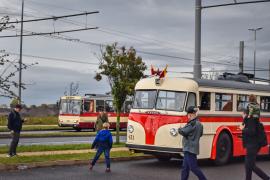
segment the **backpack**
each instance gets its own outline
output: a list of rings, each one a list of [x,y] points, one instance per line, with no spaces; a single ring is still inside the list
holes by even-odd
[[[263,147],[267,145],[268,145],[267,138],[264,127],[264,126],[258,119],[257,127],[257,131],[258,143],[259,147]]]

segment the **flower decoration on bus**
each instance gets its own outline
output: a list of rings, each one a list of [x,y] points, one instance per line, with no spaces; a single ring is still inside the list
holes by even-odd
[[[171,128],[170,131],[171,136],[177,136],[178,134],[177,129],[175,128]]]
[[[166,65],[166,67],[161,71],[158,69],[160,68],[156,69],[151,65],[151,75],[153,76],[157,76],[159,78],[164,78],[165,77],[167,73],[167,69],[168,65]]]

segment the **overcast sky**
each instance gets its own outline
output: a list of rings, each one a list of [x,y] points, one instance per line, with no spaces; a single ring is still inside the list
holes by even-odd
[[[169,76],[193,76],[189,74],[179,73],[192,71],[193,61],[184,61],[179,58],[173,58],[160,56],[148,55],[141,52],[154,53],[191,59],[194,59],[194,8],[195,0],[134,0],[130,1],[122,0],[25,0],[25,19],[73,14],[88,11],[100,11],[100,13],[86,16],[30,23],[24,23],[24,30],[34,32],[49,32],[89,27],[99,27],[99,30],[93,30],[63,34],[66,39],[73,39],[73,41],[62,40],[43,36],[25,37],[23,41],[23,62],[27,64],[38,62],[39,64],[32,67],[23,72],[23,82],[27,84],[27,89],[23,91],[22,96],[23,100],[27,105],[47,103],[55,103],[68,87],[71,82],[78,82],[80,86],[80,94],[89,93],[104,93],[110,90],[106,80],[97,83],[93,78],[98,65],[86,63],[99,63],[97,58],[100,54],[100,48],[97,44],[108,44],[116,42],[121,46],[134,47],[148,66],[152,64],[161,68],[168,64]],[[202,61],[221,62],[231,65],[217,65],[210,63],[202,63],[203,70],[208,70],[213,68],[217,70],[238,70],[239,41],[245,41],[245,70],[253,69],[253,54],[254,34],[247,28],[264,27],[257,35],[257,68],[268,68],[270,56],[270,3],[235,6],[223,7],[203,10],[202,15]],[[0,16],[10,15],[11,20],[20,20],[21,0],[0,0]],[[10,60],[18,60],[19,46],[19,38],[1,38],[0,48],[14,54],[10,56]],[[203,5],[209,5],[234,2],[232,0],[203,0]],[[0,35],[16,35],[15,30],[19,30],[20,26],[15,24],[15,29],[2,31]],[[87,62],[84,64],[58,61],[49,58]],[[268,78],[268,72],[257,72],[257,77]],[[9,103],[10,99],[0,98],[0,104]],[[78,40],[85,41],[95,44],[81,44]],[[6,67],[0,67],[1,73]],[[37,56],[34,58],[26,55]],[[46,57],[41,59],[37,57]]]

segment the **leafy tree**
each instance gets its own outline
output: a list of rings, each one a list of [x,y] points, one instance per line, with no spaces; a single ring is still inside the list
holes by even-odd
[[[19,104],[19,102],[18,98],[13,98],[10,103],[10,107],[13,108],[18,104]]]
[[[107,47],[102,52],[102,57],[100,58],[99,72],[96,73],[95,79],[99,82],[102,78],[102,75],[107,77],[110,86],[115,108],[116,108],[117,118],[116,131],[117,129],[116,136],[116,143],[119,143],[119,135],[120,119],[120,115],[121,109],[128,95],[134,95],[134,88],[137,82],[144,76],[144,72],[147,68],[141,57],[136,55],[136,51],[132,46],[128,50],[124,47],[118,48],[117,43],[113,43],[115,44],[105,46]]]

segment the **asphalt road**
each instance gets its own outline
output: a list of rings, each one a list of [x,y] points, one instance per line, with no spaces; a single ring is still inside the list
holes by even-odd
[[[87,180],[91,179],[98,180],[179,180],[180,172],[181,160],[173,160],[169,162],[163,163],[156,160],[142,160],[140,161],[113,162],[111,167],[112,171],[111,173],[105,173],[105,163],[99,163],[94,167],[93,171],[89,172],[88,166],[65,166],[59,167],[41,168],[35,169],[10,172],[4,172],[0,173],[0,180],[37,180],[35,179],[43,180]],[[200,161],[200,166],[202,170],[205,174],[209,180],[244,180],[244,164],[243,160],[238,160],[225,166],[219,166],[221,167],[214,166],[208,161]],[[261,160],[257,163],[259,167],[262,167],[270,176],[270,159],[266,160]],[[191,172],[189,180],[193,180],[197,179]],[[259,180],[259,178],[255,175],[253,175],[253,180]]]
[[[61,144],[75,144],[88,143],[92,143],[95,137],[50,137],[46,138],[20,138],[19,146],[20,145],[44,145]],[[10,138],[1,138],[0,141],[0,146],[9,145],[11,140]],[[122,142],[126,142],[126,136],[120,136],[120,141]],[[114,139],[115,142],[115,137],[113,137]]]

